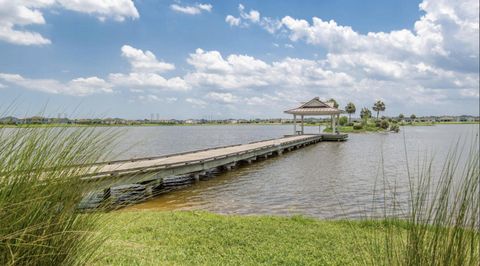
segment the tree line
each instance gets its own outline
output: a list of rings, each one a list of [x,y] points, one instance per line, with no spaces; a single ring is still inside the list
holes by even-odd
[[[384,102],[380,100],[378,100],[372,105],[372,110],[376,112],[376,120],[380,119],[379,118],[380,112],[384,112],[386,110],[386,106]],[[345,111],[347,112],[349,116],[349,120],[347,121],[351,122],[351,115],[356,113],[356,107],[354,103],[353,102],[349,102],[345,107]],[[360,118],[364,120],[368,119],[372,117],[372,112],[369,108],[365,107],[363,107],[360,112]],[[415,120],[416,118],[416,114],[412,114],[409,119]],[[402,120],[406,117],[402,114],[399,114],[398,118]],[[336,107],[338,107],[338,105],[335,100],[331,99],[329,100],[335,103]]]

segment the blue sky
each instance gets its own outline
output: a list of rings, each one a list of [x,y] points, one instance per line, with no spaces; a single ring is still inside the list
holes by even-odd
[[[382,99],[387,105],[386,115],[414,113],[418,115],[469,114],[478,115],[479,85],[478,66],[478,1],[346,1],[186,1],[120,0],[115,2],[87,0],[76,2],[61,0],[35,0],[31,1],[0,1],[0,111],[20,116],[43,112],[54,117],[63,112],[72,117],[101,117],[148,118],[152,112],[163,118],[227,118],[284,117],[282,111],[315,96],[325,99],[336,97],[342,107],[351,101],[357,105],[357,110],[364,106],[370,107],[375,100]]]

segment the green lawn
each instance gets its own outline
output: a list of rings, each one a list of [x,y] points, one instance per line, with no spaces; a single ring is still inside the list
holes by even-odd
[[[369,125],[365,127],[362,127],[364,128],[358,130],[354,129],[353,130],[353,126],[337,126],[338,131],[342,133],[358,133],[371,132],[375,132],[388,131],[381,128],[376,127],[373,125]],[[332,131],[332,129],[331,128],[327,128],[322,132],[331,133]]]
[[[366,222],[325,221],[302,217],[242,216],[232,216],[220,215],[203,212],[173,212],[140,211],[136,212],[115,212],[106,215],[111,224],[104,229],[104,233],[108,236],[108,240],[98,251],[97,265],[193,265],[279,265],[357,265],[362,260],[364,252],[358,243],[372,235],[373,231],[364,229],[376,225]]]

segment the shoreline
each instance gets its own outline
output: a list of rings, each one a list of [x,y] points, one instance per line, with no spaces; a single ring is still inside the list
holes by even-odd
[[[233,123],[229,124],[223,123],[204,123],[202,124],[110,124],[112,125],[106,124],[97,125],[91,124],[24,124],[14,125],[4,124],[0,124],[0,128],[38,128],[61,127],[129,127],[169,127],[176,126],[180,127],[185,126],[252,126],[259,126],[272,125],[270,126],[294,125],[291,123]],[[474,121],[470,122],[436,122],[430,123],[426,122],[408,123],[398,123],[399,126],[424,126],[447,125],[477,124],[480,125],[480,121]],[[347,133],[352,133],[375,132],[384,131],[382,130],[354,130],[350,131],[343,131]],[[328,126],[330,122],[324,122],[322,123],[305,123],[305,126]]]

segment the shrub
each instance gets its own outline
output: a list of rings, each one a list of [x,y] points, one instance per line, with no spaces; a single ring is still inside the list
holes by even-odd
[[[380,128],[381,126],[381,121],[379,120],[375,120],[375,127]]]
[[[96,130],[92,128],[23,128],[13,131],[0,127],[0,265],[66,265],[87,264],[94,251],[103,240],[102,236],[93,232],[99,227],[101,214],[97,213],[85,214],[80,213],[77,208],[79,202],[90,189],[95,186],[94,182],[84,181],[78,177],[94,169],[89,164],[103,159],[108,147],[113,140],[110,130]]]
[[[353,126],[355,124],[352,122],[350,122],[345,125],[347,126]]]
[[[433,159],[418,160],[414,169],[407,164],[406,177],[408,181],[408,198],[404,200],[397,197],[397,187],[384,188],[374,192],[374,199],[384,203],[380,206],[384,221],[381,229],[373,228],[374,239],[357,243],[359,247],[365,248],[367,253],[366,260],[361,264],[381,265],[477,265],[480,258],[480,177],[478,136],[476,136],[469,151],[464,144],[457,142],[441,165],[441,169],[434,169]],[[408,203],[408,207],[404,209],[399,207],[400,202]],[[377,199],[376,193],[381,193],[384,199]],[[384,185],[388,182],[384,175]]]
[[[356,123],[353,125],[353,129],[355,130],[359,130],[363,129],[363,125],[360,123]]]
[[[399,129],[399,125],[396,123],[395,123],[391,125],[390,130],[391,131],[396,132],[394,133],[398,133],[400,128]]]
[[[389,127],[389,122],[386,120],[381,120],[380,123],[380,128],[384,129],[388,129]]]
[[[342,116],[341,118],[340,116],[339,123],[342,127],[343,126],[347,124],[348,122],[348,118],[344,116]]]

